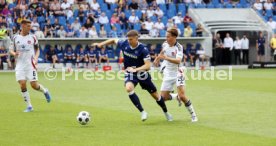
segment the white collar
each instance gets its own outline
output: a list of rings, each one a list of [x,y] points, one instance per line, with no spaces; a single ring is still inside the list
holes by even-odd
[[[133,48],[131,47],[133,46],[129,45],[132,50],[136,49],[136,48],[142,43],[138,42],[137,46]]]

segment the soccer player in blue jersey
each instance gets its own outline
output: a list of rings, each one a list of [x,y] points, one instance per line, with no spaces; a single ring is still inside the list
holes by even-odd
[[[79,63],[86,63],[86,67],[88,68],[88,58],[87,54],[82,46],[81,46],[79,51],[77,53],[77,57],[76,61],[77,63],[77,67],[79,67]]]
[[[95,63],[95,68],[97,65],[97,53],[94,46],[90,46],[89,51],[87,52],[89,60],[89,64],[90,62],[91,64]],[[92,65],[91,66],[92,68]]]
[[[151,79],[150,73],[146,72],[150,69],[151,65],[149,51],[144,44],[140,43],[138,40],[139,35],[137,31],[133,30],[132,30],[127,33],[127,40],[111,39],[105,41],[100,43],[95,43],[91,45],[93,46],[97,46],[101,48],[102,46],[116,43],[121,50],[122,50],[124,58],[124,67],[126,68],[125,77],[125,88],[129,95],[129,97],[132,102],[135,106],[141,113],[141,120],[144,121],[147,119],[147,113],[142,106],[137,95],[134,90],[135,86],[139,83],[142,88],[148,91],[162,109],[164,113],[166,118],[168,121],[172,121],[172,117],[168,112],[163,97],[161,97],[158,93],[156,88]]]
[[[65,67],[67,62],[71,62],[73,65],[74,67],[75,65],[75,54],[72,48],[71,47],[70,45],[66,51],[65,50],[64,57],[64,65]]]

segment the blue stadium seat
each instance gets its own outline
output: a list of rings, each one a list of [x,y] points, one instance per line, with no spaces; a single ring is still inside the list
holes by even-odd
[[[110,20],[113,14],[113,12],[109,10],[106,10],[105,13],[109,20]]]
[[[51,15],[48,17],[50,21],[50,24],[54,24],[55,20],[55,16]]]
[[[266,16],[269,17],[273,16],[273,11],[271,10],[266,10]]]
[[[115,23],[114,26],[116,27],[117,31],[117,32],[121,32],[122,30],[121,29],[121,25],[119,23]]]
[[[160,37],[165,37],[166,35],[166,31],[165,30],[161,30],[159,31]]]
[[[239,4],[243,5],[247,4],[246,0],[240,0]]]
[[[136,14],[137,17],[138,15],[139,20],[142,16],[142,11],[140,10],[136,10],[135,14]]]
[[[108,24],[104,24],[104,29],[105,27],[106,32],[110,32],[111,31],[111,27],[110,23],[106,23]]]
[[[59,16],[58,18],[59,24],[65,26],[66,24],[66,18],[63,16]]]
[[[70,17],[68,20],[68,23],[71,24],[75,21],[75,18],[74,17]]]
[[[229,3],[227,3],[225,7],[228,8],[233,8],[233,5]]]
[[[220,4],[219,0],[212,0],[212,4],[215,5],[216,5]]]
[[[220,4],[216,4],[215,7],[216,8],[223,8],[223,5],[219,3]]]
[[[159,4],[159,7],[165,14],[167,10],[166,5],[167,4]]]
[[[170,10],[174,10],[176,13],[176,5],[173,3],[169,3],[169,5],[168,9]]]
[[[99,23],[94,23],[94,25],[96,29],[96,30],[99,34],[101,28]]]
[[[249,3],[241,5],[244,7],[242,8],[251,8],[251,5]]]
[[[168,22],[168,18],[165,16],[164,15],[161,19],[162,23],[166,26],[167,22]]]
[[[111,4],[111,10],[113,11],[119,6],[115,3],[113,4]]]
[[[191,2],[188,6],[188,8],[196,8],[196,6],[192,3]]]
[[[108,7],[106,3],[103,3],[100,8],[101,8],[101,11],[104,12],[108,10]]]
[[[125,14],[126,18],[130,18],[128,17],[131,16],[131,11],[129,10],[125,10]]]
[[[75,9],[73,13],[74,18],[75,17],[76,17],[80,16],[77,14],[79,14],[79,10],[77,9]]]
[[[101,7],[102,4],[104,4],[104,0],[97,0],[97,1]]]
[[[178,23],[177,26],[181,31],[182,33],[184,30],[184,24],[182,23]]]
[[[209,4],[208,3],[206,7],[209,8],[215,8],[214,4],[210,3]]]
[[[178,11],[182,10],[186,10],[186,7],[184,3],[179,3],[178,6]]]
[[[39,24],[44,23],[45,23],[45,19],[44,16],[39,16],[38,18],[37,16],[37,21]]]
[[[167,15],[167,16],[169,19],[175,16],[176,15],[175,11],[171,10],[168,10]]]
[[[134,30],[140,31],[141,28],[141,24],[139,23],[135,23],[134,26]]]
[[[157,22],[158,18],[154,15],[151,17],[150,17],[152,22]]]
[[[8,6],[9,11],[11,8],[15,8],[16,6],[16,4],[14,3],[10,3]]]
[[[197,8],[206,8],[206,5],[204,4],[199,4],[198,3]]]
[[[276,21],[276,15],[273,16],[273,21]]]
[[[242,8],[242,5],[238,3],[237,5],[236,3],[236,8]]]

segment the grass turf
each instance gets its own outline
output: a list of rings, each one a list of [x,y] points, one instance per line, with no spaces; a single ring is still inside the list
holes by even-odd
[[[49,81],[44,78],[43,73],[39,73],[39,82],[49,89],[53,98],[52,102],[49,105],[44,98],[43,94],[33,90],[28,86],[35,112],[29,113],[23,113],[25,105],[21,96],[18,84],[15,81],[15,77],[14,73],[0,73],[0,112],[0,146],[12,145],[29,146],[45,145],[49,146],[56,145],[118,145],[122,146],[137,145],[170,145],[175,146],[180,145],[203,146],[230,146],[234,145],[251,146],[276,146],[276,110],[275,106],[276,102],[276,69],[260,70],[233,70],[233,81],[225,81],[191,80],[187,81],[187,94],[190,98],[197,112],[200,122],[191,124],[188,113],[184,107],[178,107],[176,101],[172,101],[166,102],[169,110],[174,117],[174,122],[169,122],[165,121],[165,117],[156,103],[147,92],[137,87],[136,91],[144,107],[149,114],[149,119],[145,122],[140,122],[140,115],[128,98],[123,87],[123,81],[117,80],[112,81],[102,80],[103,81],[95,80],[89,81],[82,78],[75,80],[72,76],[63,81],[59,73],[57,80]],[[83,126],[77,123],[76,119],[77,113],[82,110],[87,110],[92,116],[92,121],[89,125]],[[159,89],[161,84],[160,80],[154,81]]]

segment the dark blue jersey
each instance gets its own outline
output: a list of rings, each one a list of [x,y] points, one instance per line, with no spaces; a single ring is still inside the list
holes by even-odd
[[[77,55],[80,57],[84,57],[88,54],[84,51],[79,51]]]
[[[72,51],[66,51],[65,54],[66,57],[73,57],[74,56],[74,52]]]
[[[117,45],[118,45],[118,48],[121,49],[124,57],[124,66],[125,68],[130,67],[136,68],[140,67],[144,65],[144,61],[146,60],[150,60],[149,50],[148,50],[146,46],[140,43],[138,45],[136,48],[131,48],[128,42],[128,40],[120,40]]]
[[[94,50],[89,50],[88,52],[88,56],[91,57],[96,57],[96,51]]]
[[[99,52],[99,56],[109,57],[108,56],[106,49],[105,51],[101,51]]]
[[[0,50],[0,54],[7,54],[7,51],[5,50]],[[7,57],[8,56],[2,56],[1,58],[3,59]]]
[[[257,41],[258,45],[258,47],[259,47],[263,48],[265,45],[265,38],[263,37],[259,37]]]

